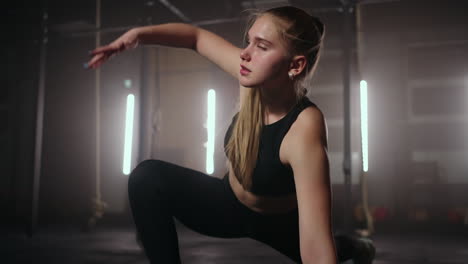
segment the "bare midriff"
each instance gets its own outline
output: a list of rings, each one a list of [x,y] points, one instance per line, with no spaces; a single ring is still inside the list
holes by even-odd
[[[278,197],[262,196],[256,195],[249,191],[245,190],[238,180],[235,176],[230,163],[229,164],[229,183],[235,195],[240,202],[252,210],[259,213],[266,214],[275,214],[286,213],[293,210],[293,209],[297,208],[297,198],[295,193],[288,195]]]

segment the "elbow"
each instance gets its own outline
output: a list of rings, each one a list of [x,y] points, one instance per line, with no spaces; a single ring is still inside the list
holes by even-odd
[[[192,35],[193,36],[191,45],[189,48],[199,53],[199,41],[202,36],[201,36],[203,33],[201,29],[197,27],[193,26],[192,27],[193,32]]]

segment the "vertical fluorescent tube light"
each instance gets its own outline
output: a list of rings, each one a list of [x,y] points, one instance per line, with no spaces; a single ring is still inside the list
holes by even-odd
[[[214,171],[214,155],[215,133],[215,108],[216,98],[215,91],[211,88],[208,92],[208,99],[207,124],[206,128],[207,128],[208,139],[206,145],[206,172],[211,175]]]
[[[363,169],[365,173],[368,171],[368,107],[367,86],[367,82],[363,80],[360,83],[360,95],[361,129],[362,152]]]
[[[125,126],[125,136],[124,147],[123,168],[123,172],[126,176],[130,173],[131,163],[132,145],[133,131],[134,107],[134,104],[135,98],[133,94],[129,94],[127,97],[126,113]]]

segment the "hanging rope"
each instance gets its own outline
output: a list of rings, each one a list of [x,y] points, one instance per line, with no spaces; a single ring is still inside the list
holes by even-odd
[[[374,226],[372,214],[370,213],[368,199],[367,177],[367,173],[363,171],[361,174],[360,182],[361,188],[362,199],[363,209],[367,227],[367,230],[361,231],[360,235],[366,236],[370,236],[374,231]]]
[[[96,192],[96,197],[92,199],[92,215],[88,221],[88,228],[94,227],[98,219],[102,218],[104,211],[107,206],[105,202],[101,200],[101,195],[100,160],[100,68],[97,68],[95,72],[95,85],[96,107],[96,153],[95,151],[96,159],[96,168],[95,172],[96,182],[95,188]],[[101,34],[100,30],[101,26],[101,19],[100,15],[101,11],[101,0],[96,0],[96,40],[95,45],[97,49],[101,44]]]
[[[367,229],[361,230],[357,230],[357,233],[363,236],[370,236],[374,231],[374,226],[372,214],[370,213],[368,200],[367,173],[363,170],[361,171],[360,180],[361,196],[362,208],[366,224]],[[355,15],[356,31],[356,42],[358,54],[357,59],[357,68],[360,76],[362,75],[361,68],[363,64],[364,51],[363,42],[363,35],[361,27],[362,27],[361,6],[358,2],[355,7],[356,17]],[[361,157],[363,156],[361,149]]]

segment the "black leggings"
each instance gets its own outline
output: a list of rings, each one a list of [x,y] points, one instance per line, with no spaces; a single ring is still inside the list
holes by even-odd
[[[229,185],[227,173],[222,180],[208,175],[201,172],[159,160],[147,160],[140,163],[131,173],[128,184],[129,198],[135,224],[146,254],[151,263],[180,263],[180,259],[177,234],[173,217],[189,228],[199,233],[210,236],[224,238],[235,238],[248,237],[266,244],[287,256],[296,262],[300,263],[298,213],[297,209],[282,214],[266,215],[255,212],[238,201]],[[351,258],[349,247],[341,242],[342,236],[334,236],[340,262]]]

